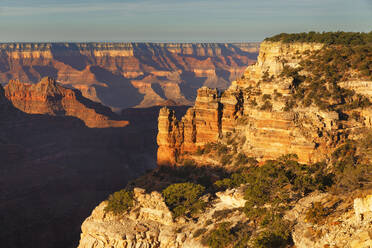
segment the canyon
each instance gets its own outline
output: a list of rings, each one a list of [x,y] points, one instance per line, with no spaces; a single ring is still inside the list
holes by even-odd
[[[259,43],[225,44],[164,44],[142,43],[8,43],[0,45],[0,95],[0,155],[1,159],[0,198],[1,222],[9,227],[0,236],[1,244],[10,247],[18,247],[27,245],[35,247],[69,247],[77,245],[80,225],[91,209],[113,192],[129,181],[156,167],[156,145],[158,105],[165,105],[177,110],[179,118],[187,109],[181,104],[192,104],[198,87],[205,84],[222,88],[228,87],[231,80],[241,76],[243,68],[256,60]]]
[[[0,79],[5,83],[0,90],[0,220],[6,228],[0,235],[1,245],[8,247],[78,247],[82,248],[131,247],[230,247],[233,243],[237,247],[314,247],[371,247],[372,210],[371,206],[372,112],[371,78],[352,69],[342,71],[339,81],[327,82],[337,77],[312,78],[315,73],[331,73],[313,71],[328,48],[323,42],[282,42],[268,39],[260,44],[260,52],[257,58],[258,43],[226,44],[87,43],[1,44]],[[121,210],[113,213],[109,206]],[[177,199],[179,192],[186,192]]]
[[[66,88],[58,84],[51,78],[44,78],[37,84],[30,85],[15,81],[10,83],[4,88],[0,86],[0,209],[1,213],[0,222],[5,226],[0,235],[2,246],[11,247],[76,247],[78,243],[80,225],[92,208],[105,199],[107,195],[119,189],[129,181],[156,167],[156,145],[154,141],[159,106],[146,109],[128,109],[120,115],[113,113],[110,109],[83,97],[79,91]],[[176,107],[179,112],[183,113],[182,107]]]
[[[105,208],[113,199],[109,198],[98,205],[83,223],[79,248],[129,247],[233,247],[269,247],[333,247],[366,248],[371,246],[371,231],[372,219],[370,179],[372,175],[370,165],[372,158],[370,139],[372,104],[357,105],[352,108],[324,108],[314,100],[307,105],[294,97],[299,83],[311,87],[311,81],[296,81],[310,75],[310,71],[302,71],[303,60],[310,59],[312,54],[320,54],[325,44],[313,42],[285,42],[269,40],[261,43],[258,60],[254,65],[248,66],[241,77],[234,81],[226,90],[204,87],[198,89],[195,104],[182,115],[166,107],[160,109],[158,120],[157,151],[157,169],[134,181],[124,189],[132,193],[132,206],[116,215]],[[249,181],[255,171],[269,174],[262,181],[276,180],[275,166],[279,166],[290,179],[295,181],[300,174],[293,175],[290,167],[295,164],[298,171],[315,170],[323,166],[331,170],[333,179],[328,179],[325,170],[320,172],[324,177],[325,187],[294,194],[294,182],[287,183],[283,190],[288,190],[285,200],[279,204],[280,216],[279,223],[292,222],[281,234],[272,232],[270,236],[263,236],[279,225],[258,224],[272,221],[281,193],[273,192],[274,200],[270,202],[259,202],[269,194],[271,185],[266,185],[258,179]],[[166,200],[165,188],[189,181],[205,186],[208,191],[198,199],[206,205],[196,216],[191,211],[181,216],[176,215],[174,207]],[[353,91],[353,99],[367,99],[372,102],[369,88],[371,81],[353,72],[352,77],[338,84]],[[347,166],[348,160],[339,160],[343,157],[362,160],[367,168],[354,188],[344,182],[353,180],[354,168],[337,179],[338,167]],[[327,180],[339,183],[341,187],[328,190]],[[342,101],[330,98],[329,105],[345,104],[347,97]],[[246,205],[251,195],[259,192],[251,205]],[[304,186],[308,180],[315,184],[312,178],[318,175],[312,175],[299,184]],[[220,180],[218,174],[227,175],[231,170],[231,176]],[[363,167],[352,160],[351,167]],[[283,235],[291,229],[287,239],[276,235]],[[322,221],[311,220],[311,213]],[[221,190],[218,185],[224,185],[229,189]],[[264,215],[261,220],[254,215]],[[294,98],[297,103],[291,105]],[[361,146],[355,149],[353,144]]]
[[[191,105],[196,98],[196,90],[202,86],[221,88],[227,88],[232,80],[240,77],[246,66],[255,62],[258,53],[259,43],[134,43],[7,43],[0,45],[0,81],[3,85],[12,80],[18,80],[25,83],[37,83],[45,76],[54,77],[60,84],[80,90],[85,97],[109,107],[118,112],[122,109],[132,107],[148,107],[158,105]]]

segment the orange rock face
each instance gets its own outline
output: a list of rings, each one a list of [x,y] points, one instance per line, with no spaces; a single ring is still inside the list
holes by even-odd
[[[180,105],[191,105],[196,96],[196,90],[204,85],[210,87],[227,88],[231,81],[241,76],[246,66],[253,63],[256,59],[258,52],[258,43],[226,44],[205,43],[201,44],[121,43],[70,43],[16,44],[0,44],[0,82],[6,82],[12,79],[28,83],[37,83],[43,77],[48,76],[56,78],[58,82],[81,90],[84,96],[94,101],[98,101],[105,105],[118,110],[130,107],[146,107],[158,105],[167,100],[171,100]]]
[[[328,123],[318,114],[302,112],[293,113],[281,111],[273,112],[250,107],[246,109],[241,99],[247,99],[242,90],[228,90],[223,93],[207,88],[201,88],[198,92],[198,96],[194,107],[189,108],[185,116],[179,121],[174,117],[175,113],[164,107],[160,112],[159,118],[158,151],[158,165],[173,165],[184,152],[194,152],[199,148],[210,142],[218,142],[222,136],[234,134],[238,137],[245,137],[245,142],[240,149],[249,156],[255,157],[260,160],[275,159],[281,155],[294,153],[298,155],[299,161],[309,163],[323,160],[330,151],[327,147],[328,142],[332,142],[327,133],[337,133],[338,114],[326,116]],[[305,121],[310,121],[309,127],[304,127]],[[324,133],[323,138],[319,138],[319,132]]]
[[[54,79],[49,77],[45,77],[37,84],[27,84],[12,80],[9,83],[5,88],[5,96],[11,101],[14,106],[25,113],[34,114],[63,115],[76,117],[84,121],[86,126],[94,128],[117,127],[122,127],[128,125],[129,121],[119,120],[115,120],[115,114],[110,109],[83,97],[80,91],[66,88],[56,83]]]
[[[275,159],[284,154],[297,154],[300,162],[311,163],[329,159],[333,149],[345,139],[354,135],[358,135],[358,128],[367,128],[371,126],[371,108],[360,111],[365,123],[342,120],[337,112],[324,111],[315,106],[303,107],[299,106],[286,110],[286,98],[291,92],[291,80],[280,76],[282,68],[287,64],[294,67],[298,66],[299,59],[291,60],[285,58],[292,58],[293,54],[300,54],[306,50],[319,50],[321,46],[301,44],[290,45],[286,44],[263,42],[257,64],[248,67],[243,77],[234,82],[228,89],[222,92],[204,87],[199,89],[194,107],[189,108],[185,116],[180,121],[175,118],[175,113],[167,109],[162,109],[159,116],[158,155],[158,165],[164,165],[175,164],[180,157],[186,152],[194,152],[209,142],[225,142],[228,136],[235,140],[244,140],[236,147],[237,151],[261,160]],[[268,72],[272,79],[265,81],[264,72]]]

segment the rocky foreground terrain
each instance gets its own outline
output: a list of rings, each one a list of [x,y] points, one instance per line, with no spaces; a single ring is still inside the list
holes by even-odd
[[[238,209],[244,207],[245,201],[241,190],[228,190],[224,192],[219,192],[211,204],[197,220],[189,221],[182,219],[173,220],[171,212],[167,207],[161,194],[155,191],[150,194],[146,194],[143,189],[135,188],[134,192],[135,204],[130,212],[121,217],[105,212],[106,202],[102,203],[94,209],[91,215],[83,224],[79,248],[104,247],[165,247],[169,248],[174,247],[201,248],[209,246],[203,240],[202,235],[211,231],[226,221],[237,223],[246,221],[246,216]],[[331,219],[329,225],[315,226],[308,222],[303,217],[313,201],[322,201],[329,204],[333,199],[328,195],[311,195],[298,202],[283,218],[287,219],[296,220],[297,224],[292,234],[296,246],[305,248],[314,247],[337,247],[368,248],[372,246],[371,228],[372,214],[372,194],[362,198],[356,198],[353,202],[348,204],[349,211]]]
[[[63,84],[81,90],[83,96],[110,107],[115,111],[134,106],[143,107],[158,105],[164,105],[167,100],[172,100],[175,105],[190,105],[195,99],[197,89],[204,85],[211,87],[225,88],[229,86],[230,82],[241,75],[247,65],[255,62],[258,52],[259,43],[226,44],[218,43],[186,44],[158,43],[9,43],[0,45],[0,83],[6,83],[10,80],[17,80],[27,83],[36,83],[46,76],[52,77]]]
[[[83,223],[79,248],[103,247],[291,247],[303,248],[314,247],[338,247],[367,248],[372,247],[372,142],[372,100],[370,92],[372,85],[372,67],[367,63],[372,59],[371,34],[311,33],[309,34],[279,35],[262,42],[257,63],[247,68],[241,78],[237,80],[225,91],[203,87],[199,89],[195,103],[182,118],[177,117],[174,111],[167,108],[160,109],[157,141],[159,146],[157,154],[158,169],[128,184],[126,188],[112,195],[98,206]]]

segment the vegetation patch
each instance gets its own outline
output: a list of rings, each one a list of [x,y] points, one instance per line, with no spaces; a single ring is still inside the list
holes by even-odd
[[[294,33],[290,34],[286,33],[282,33],[269,38],[266,38],[265,41],[280,42],[288,43],[299,42],[305,42],[309,43],[313,42],[318,43],[324,43],[330,45],[363,45],[367,44],[372,43],[372,32],[367,33],[345,32],[321,32],[323,33],[318,32],[310,31],[312,32]]]
[[[174,215],[176,217],[187,214],[194,214],[201,210],[204,206],[204,202],[200,200],[200,196],[201,197],[205,191],[205,187],[201,185],[188,182],[184,183],[179,183],[173,184],[169,186],[163,190],[162,194],[168,207],[170,208]]]
[[[129,210],[133,205],[133,193],[124,189],[110,195],[108,199],[107,200],[107,205],[104,210],[106,212],[111,212],[117,215],[121,214]]]
[[[329,215],[331,211],[327,208],[323,206],[321,202],[316,202],[311,204],[313,205],[306,211],[305,216],[306,221],[311,222],[309,223],[317,224],[321,223],[324,219],[325,217]]]
[[[247,247],[247,243],[251,235],[251,231],[247,227],[246,223],[239,223],[231,228],[231,223],[227,222],[223,222],[218,225],[218,227],[211,231],[208,235],[203,241],[203,244],[208,246],[212,248],[231,247],[238,248],[242,248]]]
[[[196,238],[204,234],[207,230],[206,228],[202,228],[198,229],[194,232],[193,237]]]

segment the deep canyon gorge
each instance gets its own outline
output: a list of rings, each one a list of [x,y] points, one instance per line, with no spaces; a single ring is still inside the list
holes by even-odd
[[[197,88],[204,84],[224,88],[230,84],[230,80],[240,76],[246,65],[255,62],[259,44],[163,44],[141,43],[51,43],[9,43],[1,45],[0,80],[4,86],[0,88],[0,155],[1,159],[0,196],[1,223],[7,227],[0,235],[1,244],[8,247],[77,247],[81,223],[95,206],[113,192],[119,189],[129,181],[156,167],[156,149],[157,121],[160,105],[173,106],[182,115],[186,109],[182,104],[193,104]]]
[[[36,83],[46,76],[53,77],[61,84],[81,90],[83,96],[110,107],[116,111],[130,107],[146,107],[158,105],[191,105],[196,98],[196,90],[202,86],[222,88],[227,88],[231,82],[241,75],[247,65],[254,63],[258,53],[259,43],[119,43],[8,43],[0,45],[0,83],[7,83],[12,79],[27,83]]]
[[[372,246],[372,63],[372,33],[335,33],[279,34],[259,43],[201,43],[197,44],[125,43],[10,43],[1,45],[0,66],[0,127],[0,201],[1,221],[7,228],[0,233],[1,244],[8,247],[151,248],[221,248],[225,247],[284,248],[368,248]]]
[[[202,86],[198,91],[195,104],[180,118],[176,111],[165,107],[160,110],[158,121],[157,156],[158,169],[139,178],[97,206],[83,224],[79,248],[134,247],[187,247],[191,248],[248,247],[278,247],[321,248],[328,247],[369,248],[372,244],[372,190],[370,182],[372,178],[371,105],[372,67],[360,73],[372,55],[370,47],[364,47],[364,59],[346,68],[349,59],[359,56],[347,42],[340,33],[340,44],[333,46],[322,40],[328,34],[319,34],[320,39],[314,42],[309,34],[285,35],[268,39],[261,44],[257,63],[247,67],[242,77],[235,80],[229,88],[223,91]]]

